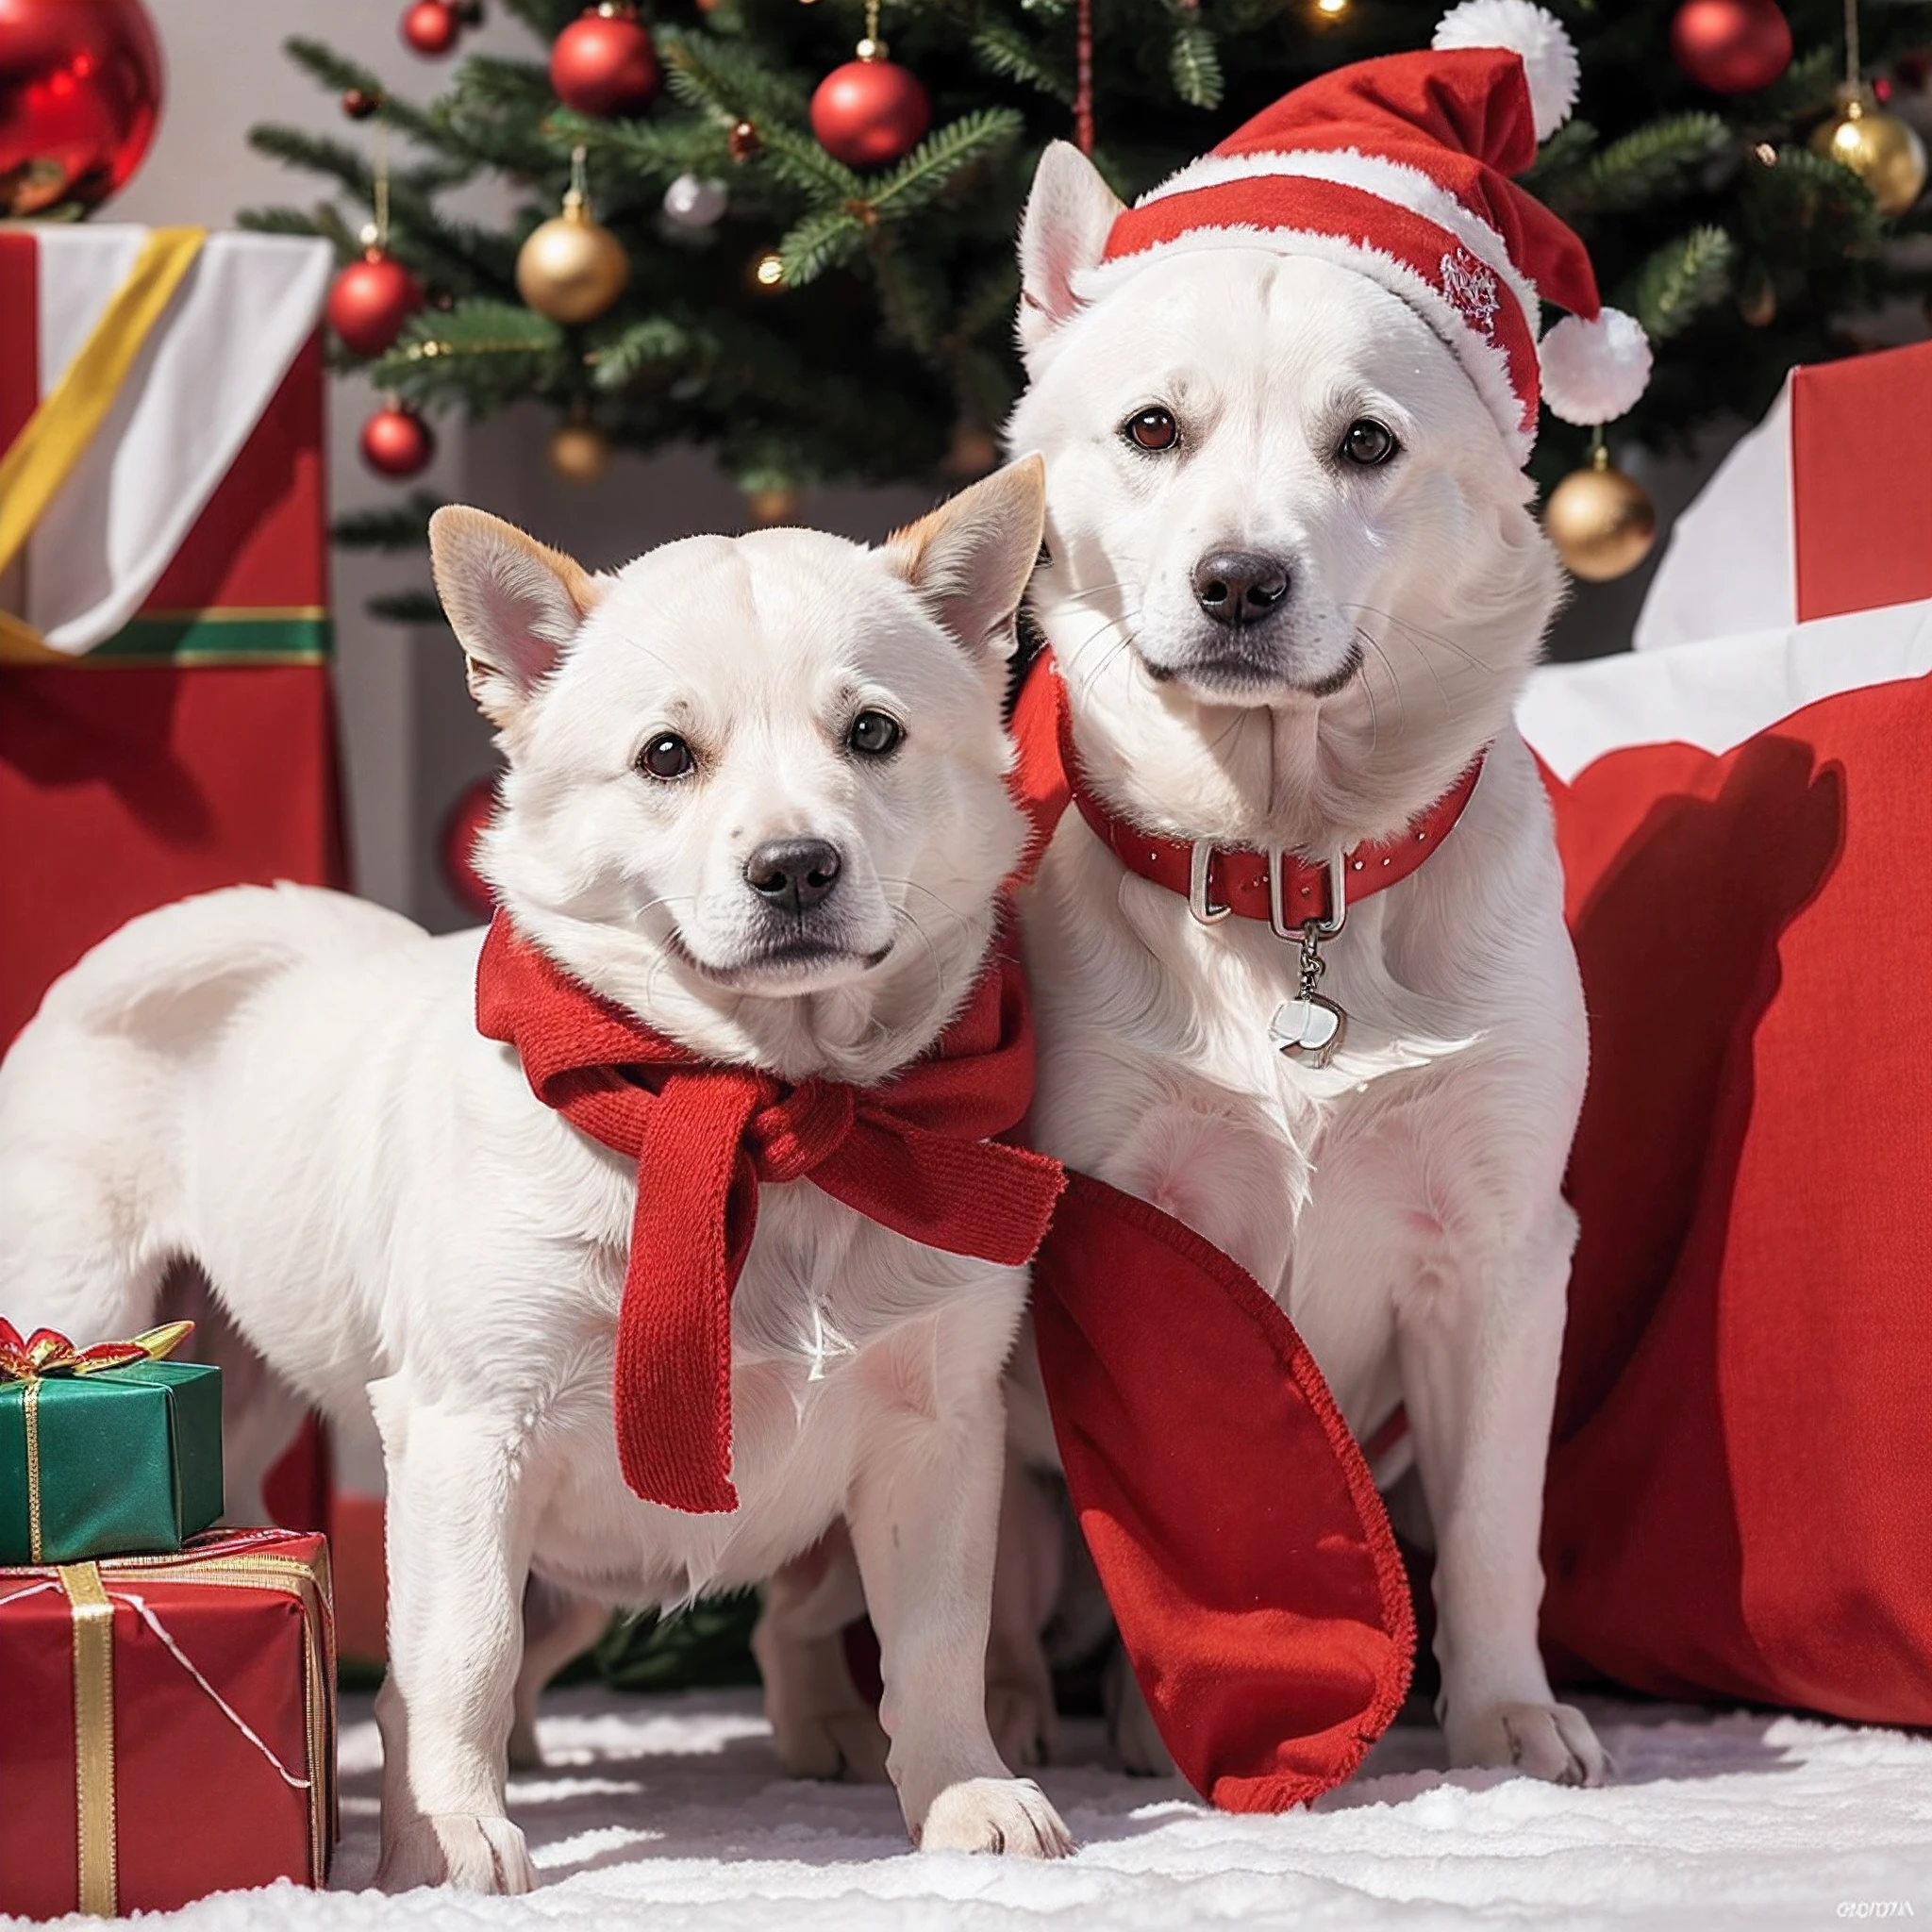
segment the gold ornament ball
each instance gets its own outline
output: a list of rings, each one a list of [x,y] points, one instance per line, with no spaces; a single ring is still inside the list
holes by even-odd
[[[629,263],[624,248],[609,231],[595,222],[582,204],[567,200],[563,213],[541,225],[525,239],[516,260],[516,282],[521,296],[531,308],[561,324],[580,324],[604,312],[620,295],[628,280]]]
[[[1841,163],[1862,180],[1884,215],[1893,218],[1906,212],[1918,199],[1927,180],[1927,151],[1916,130],[1902,119],[1880,108],[1870,94],[1859,94],[1841,99],[1838,110],[1815,130],[1809,142],[1815,152]]]
[[[1657,528],[1656,509],[1640,485],[1606,461],[1573,472],[1557,484],[1544,508],[1543,526],[1563,563],[1574,575],[1588,582],[1605,582],[1624,575],[1641,563],[1654,543]]]
[[[747,508],[754,522],[761,525],[774,525],[787,524],[795,516],[798,505],[797,492],[788,486],[778,485],[758,489],[747,492]]]
[[[589,423],[565,423],[554,432],[546,451],[552,472],[568,482],[586,485],[599,479],[608,467],[612,455],[610,444],[603,431]]]

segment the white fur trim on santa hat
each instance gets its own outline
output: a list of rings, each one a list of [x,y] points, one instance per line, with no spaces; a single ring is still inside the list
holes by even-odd
[[[1581,425],[1599,425],[1624,414],[1645,390],[1652,368],[1652,351],[1642,325],[1627,313],[1605,307],[1591,322],[1574,315],[1563,317],[1543,337],[1540,349],[1543,402],[1560,419]]]
[[[1533,0],[1463,0],[1439,22],[1431,44],[1438,50],[1501,48],[1516,52],[1523,60],[1529,86],[1536,139],[1542,142],[1568,120],[1577,98],[1581,69],[1575,48],[1562,24]]]
[[[1144,208],[1174,195],[1232,182],[1269,177],[1315,179],[1357,189],[1422,216],[1449,232],[1496,275],[1517,301],[1534,331],[1539,311],[1538,291],[1510,258],[1503,235],[1422,170],[1351,147],[1343,150],[1255,151],[1233,155],[1211,153],[1188,165],[1140,198],[1135,207]]]

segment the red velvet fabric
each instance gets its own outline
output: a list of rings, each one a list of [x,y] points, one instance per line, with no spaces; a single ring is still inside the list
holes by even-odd
[[[1301,1338],[1256,1282],[1217,1248],[1151,1205],[1075,1174],[1035,1266],[1034,1319],[1042,1373],[1075,1511],[1157,1726],[1185,1778],[1215,1805],[1230,1811],[1277,1811],[1309,1800],[1348,1777],[1400,1707],[1408,1685],[1415,1637],[1407,1578],[1369,1470]]]
[[[1881,1723],[1932,1724],[1932,1452],[1926,1448],[1926,1337],[1932,1333],[1932,1114],[1922,1060],[1932,1027],[1932,804],[1924,768],[1932,735],[1932,678],[1848,691],[1803,709],[1721,757],[1670,742],[1615,751],[1551,791],[1591,1024],[1591,1074],[1569,1182],[1581,1221],[1545,1507],[1545,1637],[1559,1664],[1658,1694],[1745,1698]]]
[[[792,1087],[754,1070],[701,1061],[570,978],[499,913],[485,940],[476,980],[478,1029],[516,1047],[535,1095],[592,1139],[638,1161],[639,1186],[616,1348],[615,1413],[625,1478],[642,1498],[688,1511],[730,1511],[730,1296],[754,1237],[759,1183],[807,1180],[880,1224],[928,1246],[1017,1267],[1032,1258],[1065,1178],[1058,1162],[991,1139],[1018,1125],[1032,1099],[1033,1037],[1019,964],[1004,947],[933,1052],[874,1089],[812,1079]]]

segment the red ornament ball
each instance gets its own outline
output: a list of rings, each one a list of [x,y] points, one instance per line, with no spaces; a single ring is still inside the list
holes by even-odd
[[[374,357],[387,350],[397,337],[408,316],[424,306],[424,291],[414,276],[399,261],[373,247],[362,258],[341,271],[330,287],[325,312],[329,324],[347,348],[358,356]]]
[[[139,0],[0,0],[0,217],[27,217],[68,204],[92,208],[126,184],[153,140],[162,97],[162,66],[155,30]]]
[[[564,28],[553,44],[548,72],[554,92],[564,105],[583,113],[597,116],[632,116],[641,113],[654,101],[660,85],[659,68],[649,33],[641,23],[622,10],[607,12],[592,9]]]
[[[813,134],[833,157],[854,167],[878,167],[904,158],[917,143],[930,125],[930,103],[922,83],[909,71],[890,59],[852,60],[832,71],[818,86],[809,104]]]
[[[359,438],[360,452],[366,463],[378,474],[398,479],[415,476],[427,467],[435,453],[435,440],[427,423],[413,410],[399,405],[381,408],[365,423]]]
[[[476,840],[493,816],[497,802],[495,779],[477,779],[457,796],[443,818],[439,839],[439,854],[442,878],[449,892],[466,910],[486,921],[495,910],[494,890],[476,869],[475,858]]]
[[[416,0],[402,14],[399,30],[404,42],[420,55],[432,58],[447,54],[457,43],[460,24],[457,10],[444,0]]]
[[[1742,93],[1769,86],[1788,69],[1793,52],[1790,27],[1775,0],[1685,0],[1672,19],[1671,50],[1679,66],[1698,84],[1718,93]]]

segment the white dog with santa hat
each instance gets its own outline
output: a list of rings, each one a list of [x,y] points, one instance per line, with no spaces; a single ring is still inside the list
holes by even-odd
[[[1616,416],[1641,392],[1650,356],[1637,324],[1601,306],[1579,240],[1513,182],[1574,99],[1577,62],[1559,25],[1528,0],[1472,0],[1442,22],[1434,49],[1339,69],[1291,93],[1129,209],[1072,147],[1046,152],[1024,216],[1021,330],[1029,383],[1009,434],[1048,458],[1047,549],[1031,603],[1054,652],[1022,706],[1064,708],[1073,791],[1024,917],[1041,1044],[1037,1145],[1188,1222],[1246,1267],[1297,1324],[1358,1440],[1407,1428],[1377,1472],[1391,1481],[1412,1460],[1434,1530],[1441,1716],[1452,1758],[1578,1783],[1602,1776],[1605,1758],[1583,1716],[1554,1699],[1537,1644],[1541,1492],[1575,1223],[1559,1189],[1583,1091],[1587,1030],[1547,806],[1510,714],[1559,593],[1524,474],[1540,400],[1577,423]],[[994,1680],[1044,1682],[1026,1657],[995,1659]],[[1541,298],[1574,311],[1539,344]],[[1130,1721],[1121,1733],[1130,1761],[1158,1749]],[[1008,1604],[1039,1595],[1008,1578]]]

